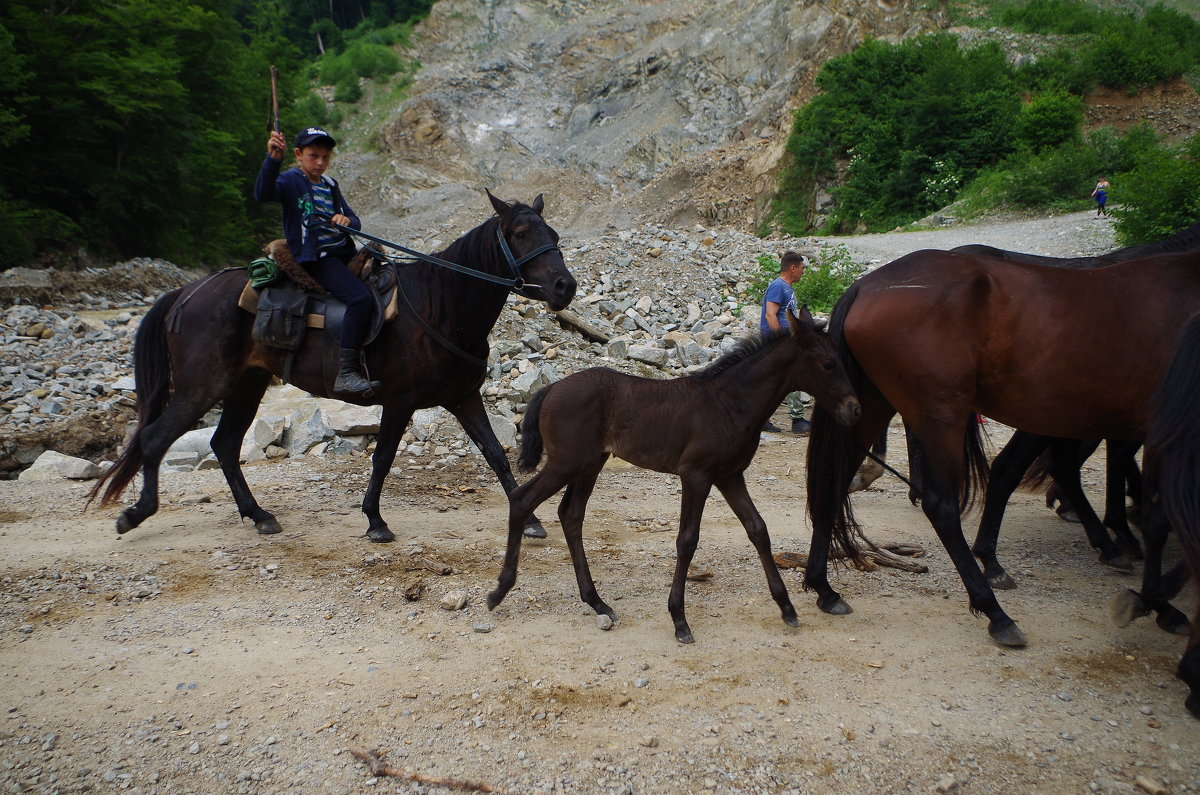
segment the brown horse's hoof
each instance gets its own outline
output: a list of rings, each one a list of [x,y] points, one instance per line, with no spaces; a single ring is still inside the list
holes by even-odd
[[[694,644],[694,638],[690,630],[676,630],[675,636],[678,642],[685,644]]]
[[[535,517],[530,519],[523,529],[523,533],[524,537],[534,539],[543,539],[547,538],[547,532],[539,521]]]
[[[486,606],[489,611],[493,611],[503,600],[506,594],[501,592],[497,589],[489,593],[486,598]]]
[[[828,602],[818,599],[818,607],[824,612],[831,615],[847,615],[853,612],[852,608],[840,596],[836,596],[834,599]]]
[[[395,541],[395,536],[393,532],[386,527],[371,528],[365,533],[370,541],[377,543],[389,543]]]
[[[116,530],[118,535],[122,535],[133,529],[136,525],[129,520],[125,513],[121,513],[116,520]]]
[[[281,532],[282,528],[278,521],[273,517],[257,522],[255,526],[258,534],[267,535],[277,534]]]
[[[1160,628],[1169,633],[1177,635],[1186,636],[1191,635],[1191,626],[1186,616],[1175,608],[1168,605],[1167,609],[1160,611],[1156,618],[1156,623]]]
[[[791,627],[800,627],[800,623],[799,619],[795,616],[785,616],[783,619],[786,624]]]
[[[1024,635],[1014,623],[1000,630],[988,631],[992,638],[997,644],[1008,647],[1020,648],[1027,646],[1027,641]]]

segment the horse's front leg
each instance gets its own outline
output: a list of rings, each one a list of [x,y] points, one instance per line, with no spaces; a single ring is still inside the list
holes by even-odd
[[[497,476],[506,494],[510,496],[517,486],[509,461],[492,428],[487,416],[480,393],[476,390],[456,402],[443,405],[455,416],[471,439],[481,451],[490,467]],[[539,539],[547,537],[547,533],[538,519],[532,513],[525,522],[524,533],[526,537]]]
[[[1016,584],[1004,569],[997,556],[998,536],[1007,504],[1027,469],[1050,442],[1048,437],[1018,431],[993,460],[985,494],[984,508],[972,550],[982,563],[984,575],[994,589],[1016,589]]]
[[[771,553],[771,544],[766,524],[757,510],[748,492],[744,478],[744,472],[740,472],[735,475],[717,483],[717,487],[745,529],[750,540],[757,552],[765,572],[770,592],[780,609],[784,622],[790,626],[799,627],[799,621],[795,610]]]
[[[384,481],[394,461],[400,439],[412,416],[413,409],[407,406],[403,407],[384,405],[379,431],[373,456],[371,477],[362,504],[362,510],[369,520],[369,525],[365,535],[373,542],[384,543],[393,541],[395,536],[381,516],[379,506]]]
[[[668,608],[675,627],[675,636],[679,642],[689,644],[695,641],[685,616],[684,595],[687,574],[698,544],[699,532],[705,502],[713,484],[706,479],[695,476],[681,476],[682,488],[680,523],[676,542],[677,560],[668,601]]]
[[[282,529],[276,517],[258,504],[250,490],[240,466],[240,452],[242,441],[254,418],[270,380],[270,374],[263,370],[251,370],[244,374],[233,392],[224,399],[222,413],[216,430],[211,438],[210,445],[220,464],[242,517],[251,519],[259,534],[267,535],[279,533]]]

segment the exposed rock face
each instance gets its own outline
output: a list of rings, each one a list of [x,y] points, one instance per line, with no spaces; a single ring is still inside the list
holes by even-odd
[[[538,2],[442,0],[421,27],[416,55],[422,65],[408,99],[382,127],[378,143],[388,162],[366,164],[392,176],[371,179],[374,197],[360,200],[363,209],[399,214],[410,229],[431,229],[465,211],[467,220],[478,216],[479,191],[487,186],[507,197],[532,198],[538,191],[565,197],[577,208],[567,227],[598,228],[605,222],[636,218],[678,222],[721,221],[752,230],[769,191],[795,107],[811,94],[813,78],[822,61],[853,48],[867,36],[897,38],[941,26],[938,14],[910,1],[850,0],[797,2],[793,0],[621,2]]]

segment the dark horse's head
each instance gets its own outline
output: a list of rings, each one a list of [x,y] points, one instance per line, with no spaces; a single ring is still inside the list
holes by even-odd
[[[517,273],[513,275],[520,280],[520,286],[513,288],[517,293],[529,298],[545,301],[552,310],[564,309],[575,295],[577,285],[575,279],[566,267],[561,251],[558,247],[559,234],[542,219],[543,198],[540,193],[530,206],[517,202],[510,204],[497,198],[488,191],[487,195],[497,214],[500,232],[510,253],[509,264]]]

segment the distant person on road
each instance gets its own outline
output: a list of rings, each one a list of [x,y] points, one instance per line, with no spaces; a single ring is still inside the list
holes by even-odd
[[[267,144],[268,154],[261,167],[254,190],[255,198],[260,201],[278,201],[282,206],[283,230],[292,257],[319,283],[346,305],[340,343],[339,369],[332,389],[339,394],[369,397],[382,385],[365,377],[361,361],[361,349],[371,321],[372,301],[368,289],[346,264],[356,255],[356,246],[348,234],[342,230],[321,226],[306,229],[302,221],[312,213],[322,213],[335,224],[355,229],[361,229],[360,220],[341,195],[337,182],[325,174],[332,157],[335,141],[329,133],[319,127],[307,127],[295,137],[293,152],[297,166],[280,173],[286,143],[281,133],[272,131]]]
[[[1107,195],[1110,185],[1106,178],[1102,176],[1095,187],[1091,195],[1097,203],[1097,209],[1096,216],[1107,215],[1106,207]]]
[[[764,295],[760,323],[760,331],[764,336],[787,333],[789,327],[786,313],[798,314],[793,286],[804,274],[804,261],[802,256],[790,250],[781,256],[779,276],[770,283]],[[803,394],[797,391],[787,395],[785,399],[791,420],[791,433],[805,437],[810,432],[810,422],[803,417]],[[777,432],[781,430],[768,419],[763,431]]]

